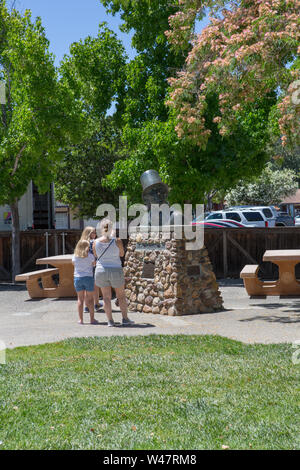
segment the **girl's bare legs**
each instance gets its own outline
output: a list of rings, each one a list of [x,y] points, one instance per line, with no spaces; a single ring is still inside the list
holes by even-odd
[[[77,291],[78,303],[77,301],[78,311],[79,319],[79,323],[83,324],[83,308],[85,296],[85,291],[83,290],[78,292]]]
[[[101,287],[104,304],[104,308],[107,318],[108,321],[112,321],[113,322],[112,314],[111,299],[112,294],[111,291],[111,287]]]
[[[117,288],[115,288],[116,293],[119,303],[120,308],[122,315],[123,318],[127,320],[128,318],[127,300],[126,299],[125,290],[124,285],[123,287]]]
[[[93,303],[94,301],[93,305],[95,306],[99,306],[99,286],[98,288],[95,284],[95,288],[93,294]],[[89,308],[87,304],[87,302],[85,299],[84,303],[87,308]]]
[[[95,321],[94,316],[94,291],[91,292],[87,291],[86,290],[85,301],[85,302],[89,310],[90,316],[90,322],[92,323]]]
[[[88,307],[86,299],[86,291],[84,291],[84,304],[86,308],[87,310],[88,308]],[[86,310],[85,310],[86,312],[88,311]]]

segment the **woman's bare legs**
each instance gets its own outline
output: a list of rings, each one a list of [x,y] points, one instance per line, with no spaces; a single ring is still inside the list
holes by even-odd
[[[104,308],[107,318],[107,320],[113,322],[112,314],[111,297],[112,296],[111,287],[101,287],[104,304]]]
[[[123,318],[127,320],[128,318],[127,300],[126,299],[125,290],[124,286],[123,286],[119,288],[115,288],[116,293],[119,303],[120,308],[122,315]]]

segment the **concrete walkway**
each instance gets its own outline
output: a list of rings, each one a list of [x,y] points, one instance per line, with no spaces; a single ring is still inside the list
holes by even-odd
[[[77,307],[75,299],[43,299],[31,300],[24,285],[16,286],[0,284],[0,341],[4,341],[8,348],[59,341],[71,337],[106,336],[119,335],[178,334],[216,334],[247,343],[290,343],[300,339],[300,297],[294,298],[284,298],[274,297],[249,299],[242,284],[239,280],[225,280],[219,282],[224,301],[225,311],[212,314],[189,315],[178,317],[170,317],[150,314],[130,313],[130,317],[137,323],[131,327],[124,327],[120,325],[121,315],[119,309],[114,306],[114,320],[120,324],[115,328],[108,328],[104,311],[95,314],[100,325],[91,325],[87,323],[83,325],[77,324]],[[85,320],[88,321],[88,315],[85,314]]]

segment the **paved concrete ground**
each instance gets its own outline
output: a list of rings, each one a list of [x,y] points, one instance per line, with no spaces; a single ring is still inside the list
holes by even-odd
[[[178,317],[170,317],[150,314],[130,313],[130,317],[137,323],[133,326],[124,328],[120,326],[121,315],[119,309],[114,306],[114,317],[119,326],[115,328],[107,328],[104,312],[96,313],[96,319],[101,323],[97,325],[84,324],[80,326],[77,322],[77,307],[75,299],[43,299],[33,300],[29,298],[25,286],[21,285],[16,286],[0,284],[0,341],[4,341],[8,348],[26,345],[54,342],[71,337],[126,335],[171,334],[216,334],[247,343],[277,343],[292,342],[300,339],[300,297],[294,298],[285,298],[273,297],[249,299],[242,284],[239,280],[225,280],[219,282],[223,297],[225,310],[221,312],[211,314],[189,315]],[[88,322],[88,314],[84,319]]]

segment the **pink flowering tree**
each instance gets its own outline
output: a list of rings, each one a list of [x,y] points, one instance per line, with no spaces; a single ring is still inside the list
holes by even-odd
[[[207,0],[176,0],[176,4],[180,6],[180,11],[169,18],[170,30],[165,33],[176,51],[190,44],[190,51],[187,57],[184,69],[178,72],[176,77],[169,79],[171,89],[168,103],[176,116],[176,130],[179,137],[187,137],[202,148],[206,147],[211,131],[204,117],[207,106],[206,96],[211,93],[216,94],[219,101],[218,114],[213,118],[222,136],[229,136],[233,133],[241,114],[252,105],[255,109],[256,104],[270,92],[276,90],[278,100],[270,115],[270,123],[281,138],[282,145],[299,143],[300,135],[299,129],[300,93],[300,62],[297,56],[299,52],[300,26],[299,22],[300,0],[245,0],[230,2]],[[203,17],[208,8],[210,13],[210,24],[198,35],[194,33],[195,21]]]

